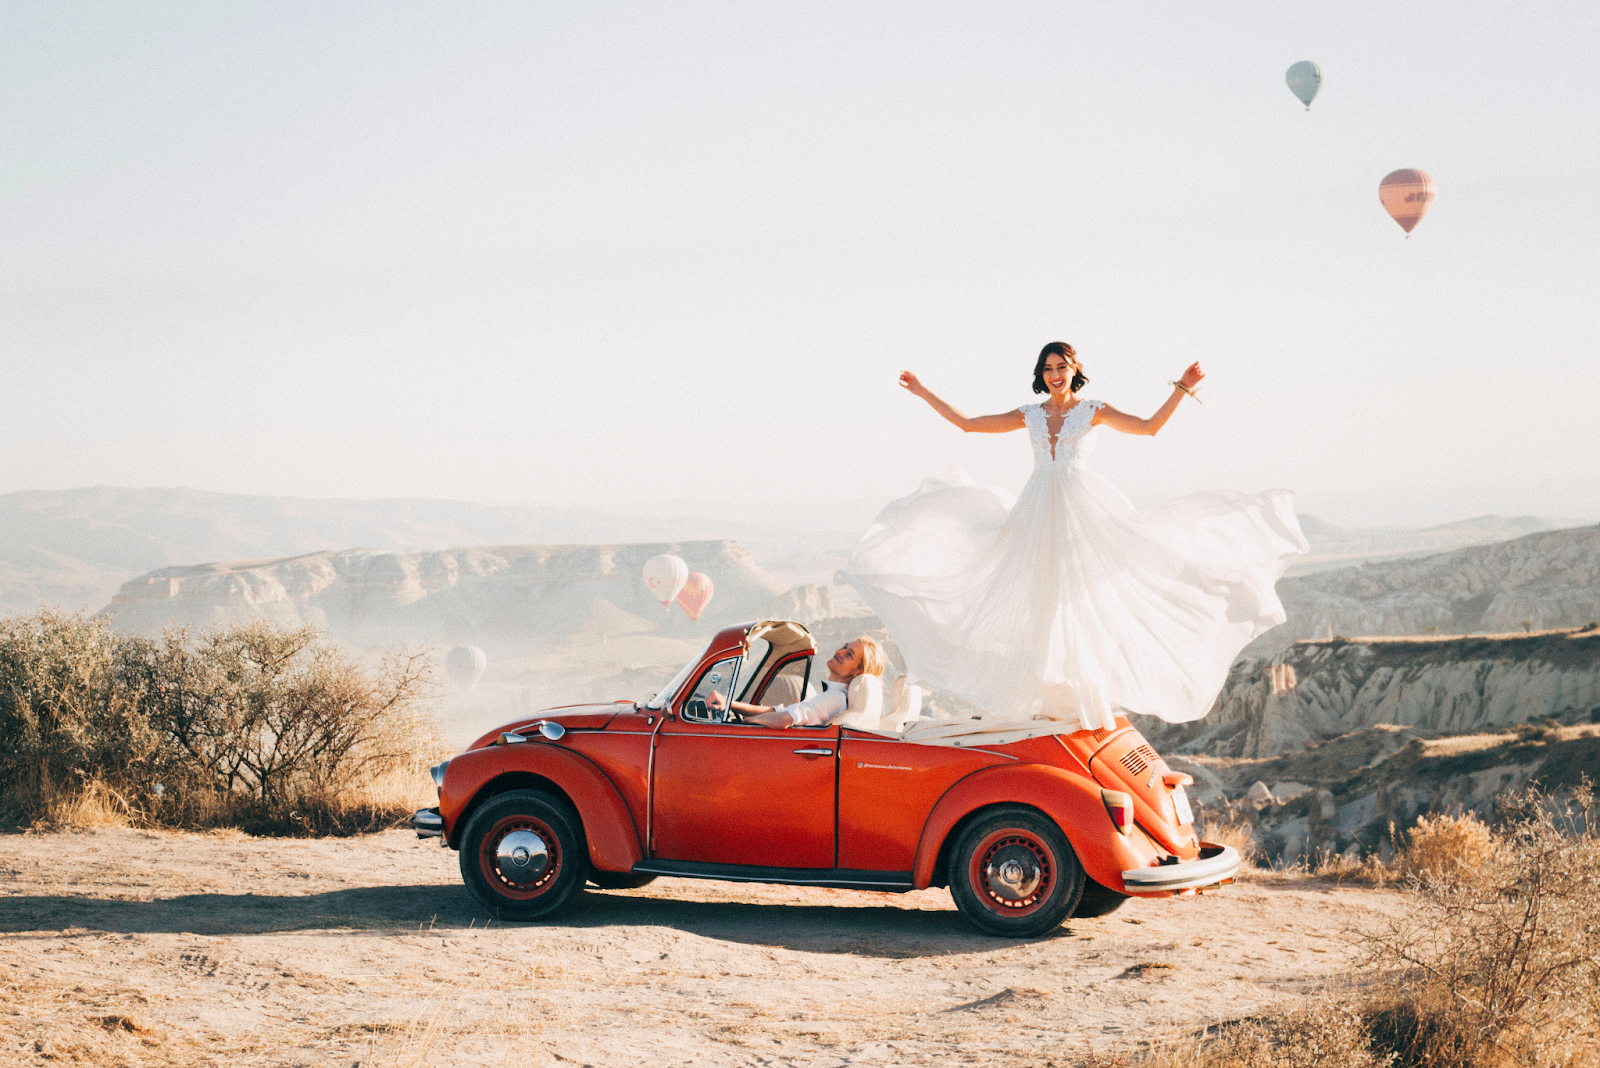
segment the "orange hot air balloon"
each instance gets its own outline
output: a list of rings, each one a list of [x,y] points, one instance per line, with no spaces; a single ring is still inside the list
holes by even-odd
[[[675,599],[692,621],[698,621],[704,609],[713,597],[714,585],[711,579],[703,573],[694,572],[688,575],[683,587]]]
[[[1436,197],[1436,184],[1428,174],[1417,169],[1407,168],[1389,173],[1380,183],[1380,199],[1385,209],[1409,236],[1411,232],[1427,212]]]

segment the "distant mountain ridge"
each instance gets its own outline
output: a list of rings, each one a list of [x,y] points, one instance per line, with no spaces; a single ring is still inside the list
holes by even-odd
[[[1287,622],[1262,636],[1245,651],[1251,654],[1269,654],[1297,639],[1340,636],[1495,633],[1578,626],[1600,619],[1600,529],[1600,525],[1541,532],[1491,544],[1467,547],[1424,557],[1367,564],[1282,579],[1277,588],[1288,616]]]
[[[1421,556],[1468,546],[1502,541],[1567,525],[1538,517],[1485,515],[1422,528],[1377,528],[1350,530],[1326,522],[1314,516],[1302,514],[1297,517],[1310,545],[1310,553],[1292,562],[1288,575],[1295,576],[1371,562]]]
[[[0,615],[32,611],[41,604],[94,611],[106,605],[123,581],[153,569],[215,561],[272,559],[365,546],[376,551],[442,550],[453,546],[539,544],[618,544],[734,538],[780,565],[803,548],[809,556],[831,557],[815,567],[808,560],[794,560],[795,568],[805,573],[831,571],[827,565],[851,539],[835,533],[795,530],[781,525],[673,515],[618,516],[592,509],[500,506],[432,499],[332,500],[223,494],[180,488],[133,489],[103,486],[59,491],[27,491],[0,495]]]
[[[359,645],[399,642],[442,643],[559,640],[590,632],[597,644],[609,635],[651,633],[673,636],[709,633],[730,621],[761,617],[786,585],[761,570],[747,551],[731,540],[613,545],[521,545],[462,548],[428,552],[380,552],[365,548],[274,559],[162,568],[126,582],[102,614],[121,630],[153,635],[174,624],[202,627],[262,618],[281,626],[316,625],[337,639]],[[647,592],[639,575],[644,561],[657,554],[670,552],[682,556],[692,569],[714,576],[715,597],[700,622],[692,624],[677,606],[667,610]]]

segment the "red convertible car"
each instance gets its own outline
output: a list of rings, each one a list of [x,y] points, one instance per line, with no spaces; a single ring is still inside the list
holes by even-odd
[[[726,628],[659,693],[648,701],[557,708],[484,736],[461,754],[432,769],[440,804],[415,814],[416,831],[459,851],[463,879],[474,896],[500,918],[529,921],[555,915],[591,882],[602,888],[638,887],[661,875],[900,892],[947,885],[959,909],[977,928],[1002,936],[1039,936],[1070,916],[1104,915],[1131,896],[1166,897],[1229,883],[1241,860],[1234,849],[1198,841],[1183,788],[1192,779],[1170,770],[1139,732],[1119,718],[1115,729],[1061,734],[1022,729],[1003,734],[943,734],[935,743],[836,725],[779,729],[740,723],[706,704],[712,690],[752,703],[794,699],[822,669],[813,636],[797,622],[766,621]]]

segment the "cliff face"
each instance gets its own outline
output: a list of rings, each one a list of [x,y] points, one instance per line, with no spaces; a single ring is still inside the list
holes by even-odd
[[[1345,635],[1406,635],[1430,632],[1454,634],[1579,626],[1600,619],[1600,526],[1541,532],[1499,543],[1459,549],[1424,558],[1374,563],[1281,580],[1277,587],[1289,620],[1257,640],[1246,652],[1269,655],[1295,639]]]
[[[1251,658],[1236,663],[1212,713],[1198,722],[1173,726],[1139,717],[1141,727],[1161,743],[1185,751],[1237,757],[1266,757],[1384,723],[1449,734],[1503,727],[1549,717],[1572,723],[1600,712],[1600,625],[1577,629],[1484,637],[1376,638],[1297,642],[1276,659]]]
[[[468,548],[429,552],[377,552],[366,549],[315,553],[291,558],[164,568],[125,582],[103,613],[122,629],[151,635],[174,623],[202,626],[263,618],[280,625],[315,624],[346,642],[459,641],[497,637],[550,639],[621,632],[705,633],[729,622],[763,616],[785,586],[757,567],[750,555],[730,540],[676,543],[619,545],[529,545]],[[715,582],[715,596],[698,624],[691,624],[676,605],[666,613],[639,580],[643,561],[662,552],[676,553]]]

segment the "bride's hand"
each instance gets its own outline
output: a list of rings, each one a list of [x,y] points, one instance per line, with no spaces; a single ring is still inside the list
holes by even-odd
[[[924,388],[915,374],[909,371],[903,371],[900,375],[898,380],[900,385],[916,395],[920,396],[924,393]]]
[[[1181,378],[1183,386],[1191,390],[1198,386],[1205,377],[1205,373],[1197,361],[1186,369]]]

